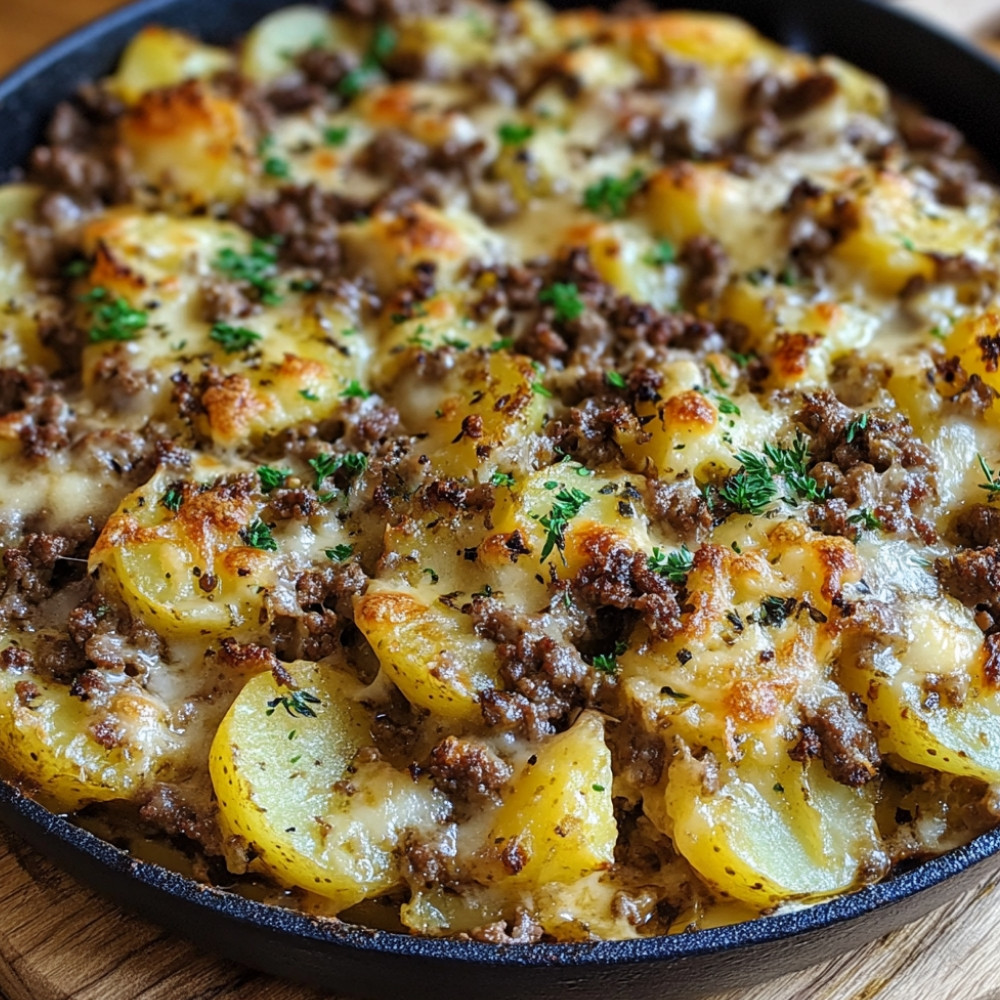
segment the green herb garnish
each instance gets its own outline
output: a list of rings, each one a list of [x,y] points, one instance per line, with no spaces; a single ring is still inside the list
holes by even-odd
[[[617,673],[618,667],[616,658],[613,655],[600,654],[593,656],[592,666],[600,672],[610,675]]]
[[[265,715],[272,716],[278,707],[283,707],[289,715],[316,718],[316,712],[309,706],[322,704],[321,700],[307,690],[300,690],[276,698],[267,702],[267,709]]]
[[[544,562],[555,548],[559,550],[564,562],[565,531],[571,521],[591,498],[588,494],[576,488],[563,488],[556,495],[551,509],[549,513],[537,519],[547,533],[540,560]]]
[[[287,480],[291,474],[289,470],[279,469],[267,466],[262,466],[257,469],[260,482],[261,490],[265,495],[279,488],[283,488]]]
[[[857,435],[867,427],[869,419],[869,413],[865,412],[861,417],[850,422],[845,429],[845,442],[852,443]]]
[[[350,130],[345,126],[331,126],[324,130],[323,137],[325,144],[336,147],[344,145],[348,139]]]
[[[331,548],[325,549],[325,553],[328,558],[334,561],[343,562],[350,558],[353,554],[353,545],[349,544],[339,544]]]
[[[209,336],[212,341],[219,344],[226,353],[232,353],[247,350],[255,343],[262,339],[261,334],[244,327],[233,326],[223,322],[218,322],[213,326]]]
[[[277,551],[278,546],[269,526],[257,517],[245,530],[239,533],[247,545],[265,551]]]
[[[281,297],[278,293],[275,279],[277,258],[277,253],[272,243],[259,239],[254,239],[249,252],[241,254],[229,247],[223,248],[219,253],[214,263],[215,269],[235,280],[246,282],[256,290],[259,299],[263,304],[272,305],[281,302]]]
[[[111,301],[106,301],[109,293],[99,285],[83,296],[83,301],[100,304],[93,307],[93,323],[88,334],[89,341],[93,343],[109,341],[130,341],[136,339],[139,332],[147,325],[148,316],[145,311],[134,309],[123,296]]]
[[[529,125],[508,122],[501,124],[498,128],[498,136],[503,146],[518,146],[524,143],[534,135],[534,128]]]
[[[183,494],[181,490],[176,487],[170,487],[162,496],[160,500],[160,505],[175,513],[179,510],[183,502]]]
[[[641,188],[645,179],[642,172],[636,168],[624,179],[606,176],[584,189],[583,206],[597,214],[614,218],[621,217],[626,213],[628,202]]]
[[[977,458],[980,466],[986,478],[986,482],[978,486],[987,492],[989,501],[991,501],[1000,494],[1000,481],[998,481],[995,474],[981,454],[977,454]]]
[[[572,321],[580,317],[585,309],[585,303],[580,299],[577,285],[570,283],[556,283],[539,293],[539,302],[550,303],[553,307],[556,319],[562,322]]]
[[[869,507],[862,507],[848,518],[848,523],[859,525],[860,529],[872,531],[882,530],[885,526]]]
[[[373,394],[364,388],[357,379],[352,379],[344,390],[339,393],[340,398],[350,398],[367,399]]]
[[[665,553],[657,547],[653,548],[652,554],[647,561],[647,568],[668,579],[679,586],[684,584],[692,567],[693,555],[686,545],[682,545],[680,549],[669,553]]]
[[[672,263],[676,260],[676,251],[674,246],[669,240],[661,239],[642,258],[643,262],[651,266],[657,266]]]

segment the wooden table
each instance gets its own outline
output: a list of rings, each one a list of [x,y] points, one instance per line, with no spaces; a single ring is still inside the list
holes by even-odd
[[[12,836],[0,831],[0,1000],[276,1000],[317,1000],[319,993],[279,981],[212,957],[190,944],[124,912],[89,892]],[[1000,998],[1000,899],[1000,874],[917,923],[850,954],[752,990],[729,993],[712,1000],[996,1000]],[[115,0],[0,0],[0,73],[48,41],[117,4]],[[945,21],[957,30],[970,32],[986,26],[1000,10],[1000,0],[899,0],[906,7]]]

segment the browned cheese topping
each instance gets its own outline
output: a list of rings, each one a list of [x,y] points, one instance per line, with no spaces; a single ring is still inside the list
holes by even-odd
[[[128,44],[117,72],[58,108],[21,181],[0,187],[0,772],[49,806],[99,828],[170,840],[195,876],[307,911],[419,934],[524,942],[650,936],[751,918],[880,880],[901,860],[947,851],[996,823],[1000,780],[1000,196],[954,129],[895,100],[880,82],[838,59],[789,53],[726,16],[552,11],[535,0],[348,0],[340,13],[300,6],[269,16],[230,51],[154,26]]]

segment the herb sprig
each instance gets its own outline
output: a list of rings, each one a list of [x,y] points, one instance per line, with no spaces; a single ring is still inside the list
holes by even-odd
[[[585,304],[580,298],[577,286],[572,283],[561,283],[557,282],[542,291],[539,295],[539,302],[551,304],[557,320],[561,322],[567,322],[579,318],[585,310]]]
[[[693,563],[693,555],[686,545],[682,545],[680,549],[669,553],[665,553],[657,547],[653,548],[652,554],[647,561],[647,568],[665,578],[678,585],[684,585]]]
[[[281,301],[282,297],[277,290],[276,276],[277,252],[272,242],[259,239],[254,239],[248,252],[240,253],[230,247],[222,248],[214,262],[215,269],[234,280],[246,282],[254,289],[260,302],[266,305],[275,305]]]
[[[111,341],[130,341],[136,339],[140,331],[145,328],[148,322],[148,315],[146,311],[133,308],[124,297],[118,297],[111,300],[109,290],[99,285],[82,297],[84,301],[92,304],[93,323],[88,332],[88,340],[93,343]]]
[[[629,200],[641,189],[645,181],[642,171],[635,169],[626,178],[617,178],[607,175],[585,189],[583,199],[583,206],[598,215],[614,218],[625,216]]]
[[[563,487],[555,495],[552,507],[548,514],[535,518],[547,532],[540,559],[543,563],[547,559],[554,549],[558,549],[564,563],[565,532],[571,520],[579,514],[583,506],[592,499],[586,492],[574,487],[569,488]]]
[[[311,706],[322,704],[321,699],[306,690],[298,690],[289,694],[278,697],[267,702],[266,716],[272,716],[278,707],[283,707],[288,715],[317,718],[317,714]]]
[[[212,327],[209,336],[212,341],[220,345],[226,353],[235,353],[248,350],[258,341],[262,339],[262,335],[245,327],[235,326],[222,322],[217,322]]]
[[[247,545],[264,551],[278,551],[278,545],[274,538],[270,527],[258,517],[239,533]]]

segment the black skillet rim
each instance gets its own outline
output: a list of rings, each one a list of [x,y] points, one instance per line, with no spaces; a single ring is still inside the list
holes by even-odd
[[[156,915],[150,903],[163,896],[284,937],[371,953],[442,960],[450,964],[502,967],[602,967],[665,962],[740,951],[755,946],[792,942],[801,935],[836,928],[884,908],[906,903],[992,859],[1000,850],[1000,826],[947,854],[923,862],[887,880],[812,906],[748,922],[682,934],[631,940],[502,947],[472,941],[411,937],[317,918],[208,887],[152,863],[140,861],[61,816],[52,813],[0,779],[0,820],[45,853],[58,855],[61,864],[72,871],[74,859],[126,877],[151,893],[137,908]],[[848,24],[852,14],[870,19],[873,37],[867,45],[881,46],[880,69],[849,51],[843,56],[864,66],[959,125],[992,162],[1000,164],[1000,131],[981,106],[929,87],[911,60],[917,51],[900,52],[911,44],[940,58],[943,53],[962,71],[951,83],[987,82],[1000,90],[1000,65],[966,42],[934,27],[918,17],[875,0],[818,0],[781,3],[770,0],[682,0],[674,6],[731,11],[745,17],[786,44],[811,50],[845,52],[837,40],[858,39]],[[30,107],[30,91],[52,73],[61,78],[63,96],[87,76],[88,49],[104,44],[104,65],[91,64],[91,76],[108,70],[108,46],[117,49],[145,21],[179,24],[179,12],[196,9],[191,0],[138,0],[78,29],[19,66],[0,83],[0,116],[26,129],[21,144],[35,142],[42,126],[41,111]],[[201,11],[214,9],[204,36],[221,41],[227,23],[238,20],[248,25],[289,0],[244,0],[234,17],[228,17],[226,4],[199,3]],[[16,176],[16,164],[25,158],[8,151],[0,154],[0,178]],[[901,30],[905,45],[885,45],[880,28]],[[16,103],[23,91],[29,93],[27,114]],[[100,891],[99,878],[83,878]],[[59,71],[68,62],[69,76]]]

